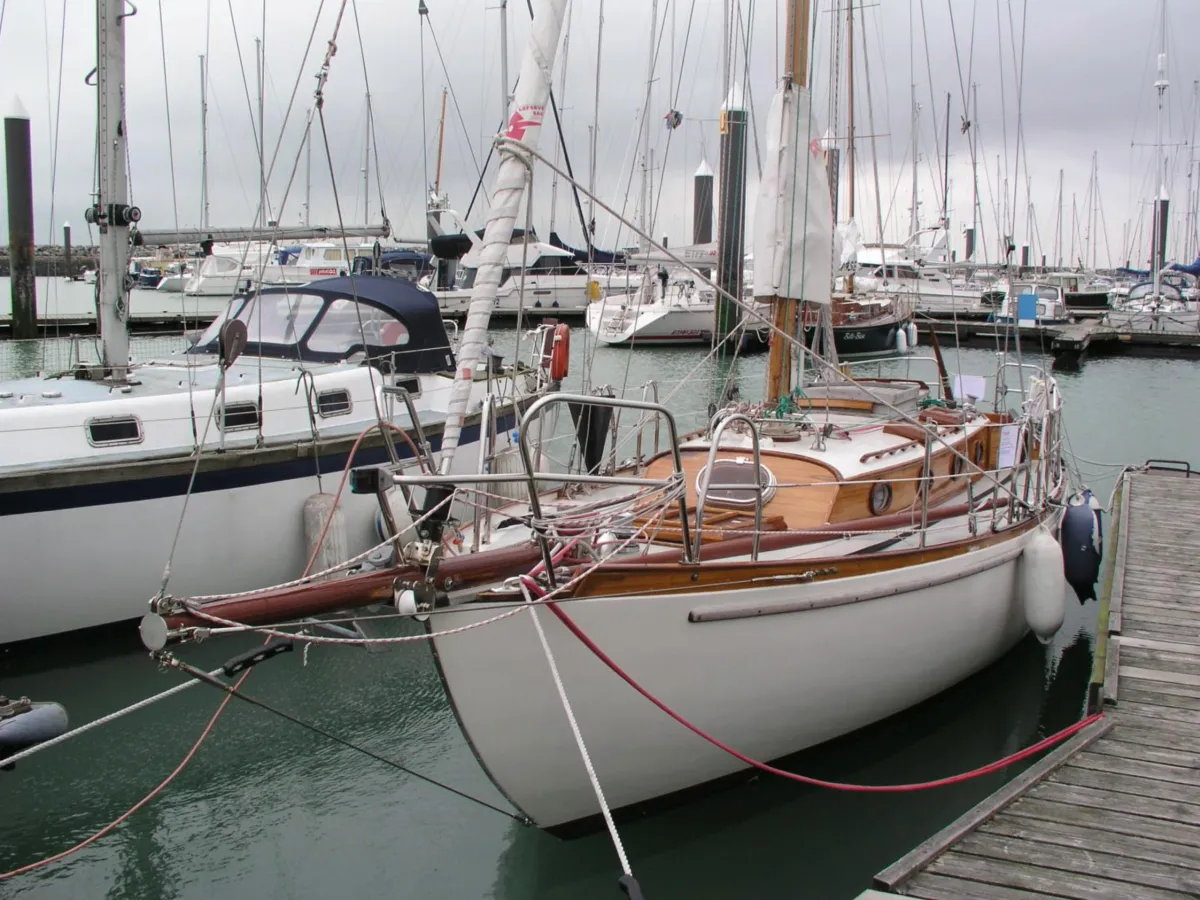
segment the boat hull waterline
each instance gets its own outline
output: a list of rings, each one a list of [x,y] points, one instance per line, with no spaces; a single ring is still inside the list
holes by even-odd
[[[838,737],[922,702],[999,659],[1028,629],[1019,588],[1022,551],[1037,529],[1027,529],[974,550],[924,564],[799,587],[794,584],[734,592],[588,598],[563,604],[584,633],[657,698],[717,738],[758,760],[776,759]],[[496,611],[466,607],[432,616],[429,623],[442,677],[461,725],[483,766],[508,799],[542,828],[565,829],[600,812],[554,686],[533,624],[526,613],[466,633],[442,637],[440,633],[495,615]],[[745,766],[669,719],[611,672],[547,610],[538,614],[604,791],[613,810],[635,805],[734,773]],[[815,608],[794,609],[799,591]],[[788,612],[761,615],[774,604],[788,604]]]

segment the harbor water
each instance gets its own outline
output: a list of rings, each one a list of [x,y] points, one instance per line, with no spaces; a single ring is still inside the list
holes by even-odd
[[[617,898],[619,869],[610,841],[602,832],[565,843],[250,706],[234,700],[188,767],[165,791],[107,837],[58,864],[0,883],[0,898],[206,898],[222,894],[320,900],[333,896],[485,898]],[[976,781],[930,792],[875,795],[836,793],[764,777],[748,778],[620,827],[630,862],[647,898],[801,897],[851,899],[885,866],[1016,774],[1015,768]],[[918,782],[975,768],[1017,750],[1081,717],[1095,636],[1096,601],[1081,603],[1071,594],[1066,625],[1049,647],[1028,638],[1002,661],[914,710],[785,762],[795,771],[837,781],[878,784]],[[379,652],[323,646],[273,659],[252,671],[244,691],[398,763],[503,807],[456,725],[427,645],[416,641]],[[0,873],[61,851],[121,815],[177,767],[222,698],[203,684],[0,773]],[[1188,398],[1200,393],[1200,368],[1189,362],[1097,358],[1077,372],[1059,372],[1071,445],[1088,484],[1107,503],[1120,463],[1193,455],[1200,433]],[[61,701],[77,725],[178,683],[178,674],[160,672],[141,649],[132,627],[43,646],[0,652],[0,693]],[[685,428],[702,422],[732,366],[746,400],[760,392],[764,357],[706,361],[704,349],[601,350],[595,356],[590,381],[633,392],[652,377]],[[208,641],[180,651],[188,661],[207,670],[258,641],[249,637]],[[992,351],[947,349],[948,368],[966,374],[990,373],[997,359]],[[882,374],[934,378],[928,362],[891,360],[877,364]],[[0,369],[54,370],[50,362],[14,358],[13,345],[0,344]],[[496,329],[496,347],[511,359],[517,336],[512,327]],[[586,341],[575,330],[572,379],[580,377]],[[1020,403],[1012,371],[1008,406]],[[272,552],[268,538],[244,552]],[[695,677],[720,680],[722,672],[709,670]],[[419,633],[407,623],[388,633]],[[738,735],[719,736],[736,747]],[[1028,363],[1038,348],[1023,348]]]

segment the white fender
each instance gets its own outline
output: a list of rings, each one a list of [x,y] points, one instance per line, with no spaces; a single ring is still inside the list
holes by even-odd
[[[909,343],[907,337],[906,329],[902,326],[897,329],[895,340],[897,353],[901,355],[907,354],[909,350]]]
[[[1049,642],[1062,626],[1065,618],[1064,593],[1063,558],[1060,545],[1045,527],[1041,527],[1025,546],[1020,565],[1020,590],[1027,624],[1043,644]]]
[[[303,507],[303,520],[305,544],[305,559],[311,558],[324,532],[324,539],[311,565],[311,572],[320,572],[346,560],[349,556],[345,517],[341,508],[334,508],[334,494],[318,493],[306,498]]]
[[[918,341],[918,329],[914,322],[909,321],[905,326],[905,329],[908,340],[909,348],[916,348]]]

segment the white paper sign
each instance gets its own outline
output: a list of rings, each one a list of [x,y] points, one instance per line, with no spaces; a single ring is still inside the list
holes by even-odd
[[[1017,461],[1018,441],[1020,426],[1016,424],[1001,425],[1000,436],[1000,441],[997,466],[1001,469],[1008,468],[1015,466]]]
[[[986,379],[981,376],[955,374],[952,379],[952,389],[955,399],[959,401],[967,398],[982,399],[986,394]]]

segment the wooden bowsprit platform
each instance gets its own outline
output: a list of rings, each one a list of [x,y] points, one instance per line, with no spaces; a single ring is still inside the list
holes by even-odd
[[[875,888],[860,899],[900,895],[940,900],[1043,900],[1054,897],[1088,900],[1178,900],[1200,896],[1200,476],[1186,464],[1157,461],[1122,478],[1115,513],[1115,549],[1104,578],[1091,703],[1104,706],[1106,714],[936,835],[875,877]]]

